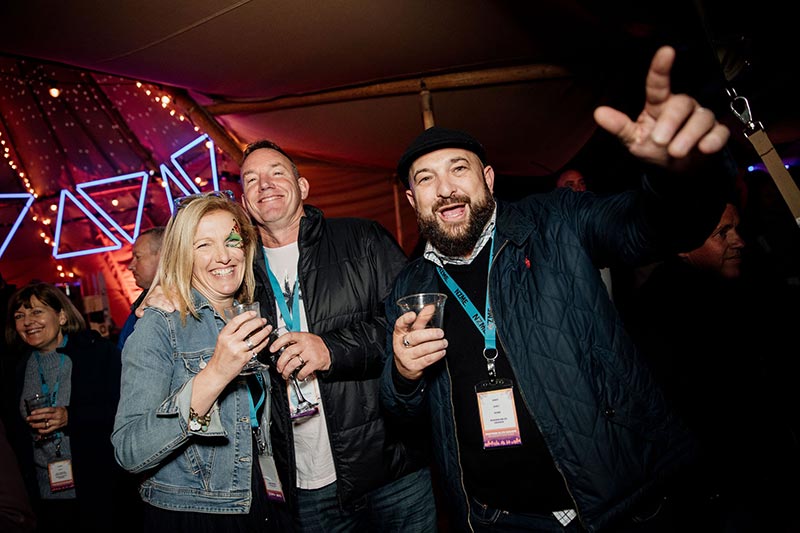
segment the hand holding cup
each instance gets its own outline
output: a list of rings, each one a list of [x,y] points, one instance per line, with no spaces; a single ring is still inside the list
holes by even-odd
[[[421,378],[424,369],[445,356],[447,344],[442,328],[444,307],[447,296],[441,293],[420,293],[411,295],[398,299],[397,304],[404,313],[396,320],[393,335],[393,344],[395,364],[398,370],[405,378],[415,380]]]
[[[268,356],[264,349],[266,345],[268,331],[261,331],[265,323],[260,314],[260,307],[258,302],[244,304],[237,304],[224,309],[223,313],[230,325],[236,325],[238,329],[234,334],[236,340],[242,344],[237,352],[245,352],[250,354],[250,358],[241,369],[240,375],[247,375],[267,370],[267,361],[259,359],[260,354],[264,352],[263,358]],[[248,318],[242,320],[237,317],[248,314]],[[254,319],[255,323],[250,324]]]
[[[40,440],[48,438],[47,434],[55,430],[55,425],[51,424],[51,420],[55,413],[55,408],[51,407],[51,399],[49,395],[37,393],[32,396],[24,399],[26,410],[28,415],[26,420],[36,434],[34,440]]]

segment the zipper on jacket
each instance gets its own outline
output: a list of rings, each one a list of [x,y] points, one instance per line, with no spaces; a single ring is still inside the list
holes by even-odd
[[[582,519],[581,513],[561,468],[552,451],[550,445],[544,435],[529,402],[525,396],[523,388],[520,385],[518,388],[520,396],[538,429],[543,438],[545,444],[555,467],[561,477],[567,492],[572,502],[579,521],[583,527],[586,527]],[[487,297],[489,300],[491,308],[495,308],[491,298],[491,292],[490,275],[496,258],[506,246],[509,241],[505,240],[490,259],[489,267],[487,273]],[[499,328],[496,328],[496,337],[506,354],[509,365],[514,373],[515,377],[518,375],[512,362],[512,358],[508,356],[510,352],[505,345],[499,333]]]
[[[307,322],[308,333],[320,336],[313,332],[313,323],[311,310],[313,307],[306,291],[306,281],[302,269],[304,249],[303,240],[304,228],[308,232],[308,225],[312,223],[304,208],[304,214],[301,218],[297,239],[298,255],[297,273],[298,289],[303,296],[302,300]],[[331,434],[328,410],[325,405],[331,405],[326,399],[327,395],[318,376],[316,376],[318,390],[320,395],[319,400],[323,407],[322,411],[323,422],[326,426],[326,431],[336,478],[336,482],[340,481],[340,469],[339,460],[335,452],[335,448]],[[289,424],[292,435],[292,452],[295,483],[297,482],[297,474],[296,455],[294,447],[294,426],[291,416],[291,406],[289,406]],[[336,494],[339,505],[343,507],[343,502],[339,488],[340,484],[338,482]]]
[[[452,395],[452,378],[449,370],[449,366],[445,358],[445,370],[446,370],[449,383],[449,394],[450,412],[454,430],[454,438],[458,460],[459,479],[467,510],[466,517],[466,521],[470,531],[474,532],[474,528],[472,526],[470,516],[470,501],[464,484],[463,473],[463,469],[461,461],[460,447],[458,443],[456,422],[454,414],[454,407]]]

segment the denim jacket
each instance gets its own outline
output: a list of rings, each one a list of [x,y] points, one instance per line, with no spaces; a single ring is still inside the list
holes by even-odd
[[[194,378],[207,364],[213,355],[219,331],[225,322],[200,293],[193,290],[194,304],[201,318],[197,319],[190,314],[183,326],[179,313],[148,307],[126,343],[123,352],[121,395],[112,436],[117,462],[128,471],[142,474],[139,490],[142,500],[157,507],[171,510],[227,514],[248,513],[251,502],[251,478],[255,453],[251,428],[249,390],[245,378],[234,379],[222,392],[211,408],[211,421],[206,431],[191,431],[187,423]],[[261,427],[269,428],[270,394],[266,389]],[[261,380],[268,385],[269,378]]]

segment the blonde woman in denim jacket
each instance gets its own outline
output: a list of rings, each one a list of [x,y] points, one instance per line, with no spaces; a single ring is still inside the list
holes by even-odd
[[[251,310],[226,321],[223,309],[237,303],[252,302],[254,282],[252,267],[257,238],[245,210],[222,192],[213,192],[179,199],[165,234],[161,260],[155,282],[179,304],[173,313],[148,307],[124,346],[121,393],[112,439],[118,463],[128,470],[141,475],[139,493],[145,504],[145,532],[168,531],[245,532],[256,531],[288,531],[291,527],[282,503],[280,486],[268,485],[272,469],[269,437],[269,382],[260,372],[241,376],[242,367],[266,346],[271,328]]]

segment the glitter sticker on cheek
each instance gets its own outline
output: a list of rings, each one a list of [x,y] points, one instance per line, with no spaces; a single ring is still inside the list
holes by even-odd
[[[241,248],[243,247],[243,240],[240,233],[240,228],[238,222],[234,222],[234,225],[226,240],[226,246],[230,247]]]

